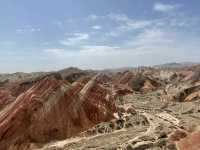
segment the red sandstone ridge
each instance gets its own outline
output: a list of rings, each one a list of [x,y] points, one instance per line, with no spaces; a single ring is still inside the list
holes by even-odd
[[[200,148],[200,141],[199,143],[200,137],[200,132],[195,132],[191,134],[177,142],[177,148],[180,150],[199,150]]]
[[[14,101],[14,97],[11,95],[10,91],[7,90],[3,88],[1,89],[0,90],[0,111],[2,109],[9,104]]]
[[[169,139],[171,141],[169,142],[174,142],[176,144],[176,148],[179,150],[198,150],[200,149],[200,145],[199,141],[200,137],[200,131],[196,131],[192,133],[188,133],[184,131],[176,130],[178,131],[176,131],[171,135]]]
[[[48,142],[52,140],[64,139],[75,135],[93,126],[98,123],[111,120],[113,117],[113,113],[116,111],[114,99],[112,95],[110,90],[97,82],[98,76],[96,76],[86,84],[82,83],[75,83],[72,85],[65,81],[58,75],[49,75],[41,79],[34,84],[30,89],[23,93],[19,95],[15,101],[8,107],[3,110],[0,115],[0,149],[13,149],[20,150],[24,148],[23,146],[27,141],[27,143]]]
[[[161,84],[157,82],[156,79],[155,79],[149,75],[145,75],[145,73],[135,73],[128,71],[125,72],[121,74],[117,76],[119,77],[116,79],[118,83],[122,85],[126,85],[130,87],[133,91],[142,92],[147,92],[156,90],[160,85]]]

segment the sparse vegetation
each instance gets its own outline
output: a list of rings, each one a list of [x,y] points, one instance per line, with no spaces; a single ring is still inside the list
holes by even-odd
[[[140,91],[141,89],[144,85],[146,79],[145,78],[142,74],[137,74],[131,81],[130,85],[134,91]]]

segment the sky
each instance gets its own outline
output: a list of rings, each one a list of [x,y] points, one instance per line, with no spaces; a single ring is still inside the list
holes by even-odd
[[[200,59],[200,0],[104,0],[34,0],[30,1],[26,0],[0,0],[0,73],[11,72],[23,72],[42,71],[57,70],[73,66],[85,69],[101,69],[110,68],[131,67],[145,65],[152,65],[173,62],[198,62]]]

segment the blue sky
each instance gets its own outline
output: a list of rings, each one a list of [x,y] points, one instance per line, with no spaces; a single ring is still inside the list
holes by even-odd
[[[0,72],[12,72],[23,71],[25,72],[55,70],[73,66],[85,69],[93,69],[114,68],[131,66],[160,64],[168,62],[175,62],[199,61],[200,57],[200,6],[200,0],[132,0],[40,0],[29,1],[25,0],[1,0],[0,5]]]

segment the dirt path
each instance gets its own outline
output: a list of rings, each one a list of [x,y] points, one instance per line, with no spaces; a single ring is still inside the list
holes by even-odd
[[[177,129],[181,128],[180,125],[184,125],[182,121],[188,120],[191,114],[185,115],[184,117],[179,115],[177,112],[177,108],[179,108],[179,104],[170,105],[165,106],[159,99],[155,99],[154,94],[153,97],[139,98],[130,97],[125,104],[131,106],[133,105],[137,112],[142,117],[137,120],[146,119],[148,124],[142,126],[138,124],[133,124],[133,126],[129,128],[124,128],[120,130],[115,130],[114,132],[108,133],[98,134],[94,136],[73,138],[61,141],[51,143],[46,145],[39,150],[129,150],[127,149],[134,150],[139,150],[152,149],[156,148],[156,150],[162,150],[163,147],[154,147],[156,143],[157,143],[161,140],[167,140],[167,135]],[[166,137],[161,139],[160,140],[160,136],[162,136],[163,132],[166,133]],[[132,119],[135,120],[138,118],[132,116]]]
[[[142,132],[143,132],[148,128],[140,127],[142,128],[132,129],[134,128],[126,130],[124,129],[107,134],[100,134],[95,136],[82,138],[74,138],[61,141],[50,144],[47,145],[40,149],[41,150],[50,150],[48,149],[55,150],[61,149],[68,150],[88,150],[103,149],[107,149],[116,148],[116,145],[121,145],[125,142],[132,138],[133,138]]]
[[[154,134],[158,132],[159,132],[158,129],[159,128],[174,126],[178,128],[179,128],[179,120],[176,118],[165,112],[154,114],[146,113],[145,111],[137,110],[144,116],[145,116],[149,123],[149,125],[148,129],[144,132],[140,133],[139,135],[134,138],[133,138],[122,145],[122,149],[126,149],[128,147],[132,147],[132,149],[138,149],[136,148],[143,145],[147,145],[151,146],[158,138],[158,135]],[[145,137],[150,139],[145,141],[141,141],[142,137],[143,139]],[[134,146],[133,144],[134,142]]]

